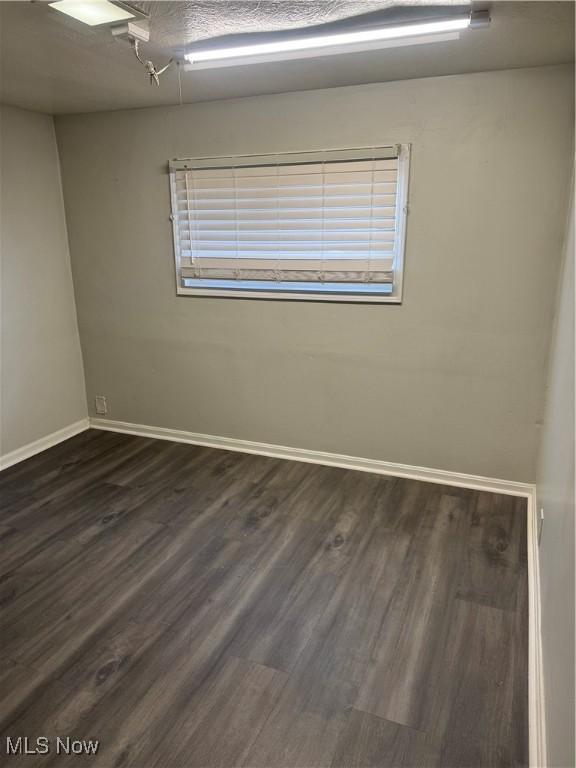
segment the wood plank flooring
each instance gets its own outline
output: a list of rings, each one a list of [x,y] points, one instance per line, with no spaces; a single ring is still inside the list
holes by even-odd
[[[0,474],[0,754],[9,766],[87,765],[110,768],[369,768],[526,766],[528,762],[526,501],[520,498],[90,430]],[[47,755],[6,756],[6,737],[51,738],[51,750]],[[96,755],[56,755],[57,737],[100,741]]]

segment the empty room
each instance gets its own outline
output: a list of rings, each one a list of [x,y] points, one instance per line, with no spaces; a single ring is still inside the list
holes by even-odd
[[[574,2],[429,2],[425,0],[0,0],[0,765],[29,768],[575,768]]]

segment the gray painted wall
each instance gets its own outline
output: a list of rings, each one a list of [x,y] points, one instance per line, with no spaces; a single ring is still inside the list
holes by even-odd
[[[544,389],[545,365],[560,256],[572,130],[573,82],[569,66],[474,74],[163,108],[59,117],[56,121],[90,408],[95,394],[108,395],[111,419],[533,482]],[[346,305],[175,297],[167,166],[170,157],[274,152],[393,143],[413,142],[404,303],[400,306]]]
[[[565,260],[561,276],[550,362],[545,418],[538,469],[538,506],[544,508],[545,518],[540,548],[543,653],[545,683],[549,765],[561,768],[576,765],[575,739],[574,664],[575,632],[575,564],[574,559],[575,523],[575,430],[574,389],[575,385],[574,228],[574,211],[572,202],[565,252]]]
[[[1,193],[0,206],[1,228],[1,302],[0,455],[4,455],[86,417],[85,388],[72,282],[58,156],[52,117],[3,106],[0,110],[1,132]]]

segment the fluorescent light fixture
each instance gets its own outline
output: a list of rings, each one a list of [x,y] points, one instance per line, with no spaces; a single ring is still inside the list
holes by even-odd
[[[136,15],[123,7],[107,0],[58,0],[58,2],[50,3],[50,7],[74,18],[90,26],[120,22],[136,17]]]
[[[227,60],[232,60],[236,63],[288,58],[295,58],[294,54],[302,53],[303,57],[314,55],[324,55],[330,53],[342,53],[376,47],[381,43],[383,48],[388,41],[458,32],[470,26],[470,15],[455,18],[383,27],[376,29],[353,31],[281,40],[265,43],[257,43],[221,48],[202,49],[188,53],[184,57],[193,65],[207,66],[207,62],[214,62],[214,66],[223,66]]]

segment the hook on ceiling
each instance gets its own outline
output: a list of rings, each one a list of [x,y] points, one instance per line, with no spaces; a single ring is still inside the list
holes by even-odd
[[[153,62],[148,59],[142,59],[139,52],[139,40],[136,38],[132,38],[131,43],[135,54],[138,60],[144,67],[149,77],[149,81],[151,85],[156,84],[156,86],[160,86],[159,76],[163,74],[173,63],[173,58],[171,58],[165,66],[159,69],[157,69]]]
[[[118,25],[112,27],[112,33],[116,39],[129,42],[138,60],[144,67],[149,78],[150,85],[160,86],[159,78],[173,63],[172,57],[165,66],[158,68],[151,59],[143,58],[140,54],[140,43],[149,41],[150,37],[150,33],[147,20],[139,20],[135,22],[131,21]]]

